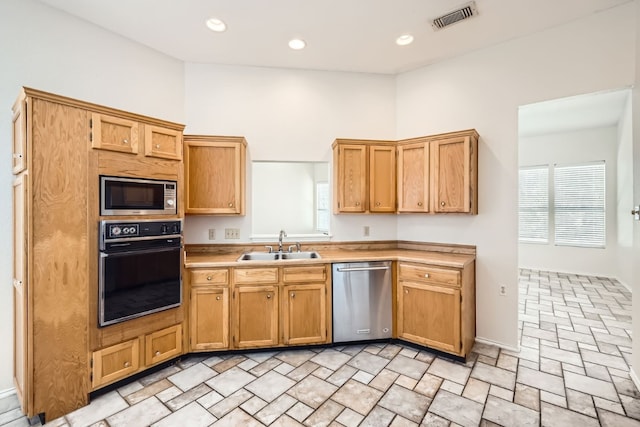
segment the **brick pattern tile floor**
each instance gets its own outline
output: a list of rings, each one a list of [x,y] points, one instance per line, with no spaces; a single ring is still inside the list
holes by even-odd
[[[87,406],[51,422],[46,426],[217,426],[505,426],[640,426],[640,394],[628,375],[631,351],[631,293],[613,279],[527,270],[520,270],[520,351],[516,352],[478,343],[465,364],[422,350],[398,344],[375,344],[224,355],[192,356],[169,367],[96,398]],[[20,412],[15,395],[0,400],[0,425],[25,426],[29,423]]]

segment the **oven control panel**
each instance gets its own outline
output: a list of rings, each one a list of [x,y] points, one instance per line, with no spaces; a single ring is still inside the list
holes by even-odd
[[[119,220],[104,220],[100,222],[100,237],[103,242],[116,240],[122,240],[159,237],[168,236],[177,236],[182,234],[182,220],[167,220],[163,221],[147,220],[117,221]]]

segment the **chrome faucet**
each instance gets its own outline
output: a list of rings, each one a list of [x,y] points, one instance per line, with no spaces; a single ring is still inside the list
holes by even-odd
[[[278,243],[278,248],[279,252],[282,252],[283,250],[283,238],[287,236],[286,232],[284,230],[280,230],[279,234]]]

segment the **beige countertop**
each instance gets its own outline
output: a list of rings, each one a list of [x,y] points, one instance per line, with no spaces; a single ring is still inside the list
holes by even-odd
[[[445,267],[462,268],[475,260],[475,256],[471,254],[401,249],[382,249],[378,250],[366,249],[333,249],[317,250],[321,258],[294,260],[260,261],[237,261],[243,252],[229,252],[225,253],[203,252],[187,253],[185,257],[185,267],[190,268],[236,267],[273,266],[299,265],[371,261],[380,261],[384,260],[416,262]]]

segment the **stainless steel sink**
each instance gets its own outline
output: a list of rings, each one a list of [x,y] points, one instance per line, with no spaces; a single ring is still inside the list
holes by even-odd
[[[249,252],[241,255],[238,261],[252,261],[250,260],[259,261],[263,261],[276,260],[280,259],[280,253],[254,252]]]
[[[242,254],[238,259],[238,261],[265,261],[288,260],[311,259],[316,259],[320,258],[319,253],[314,251],[304,251],[300,252],[250,252]]]
[[[281,254],[283,260],[292,259],[316,259],[321,257],[318,253],[319,252],[312,251],[304,251],[300,252],[286,252]]]

